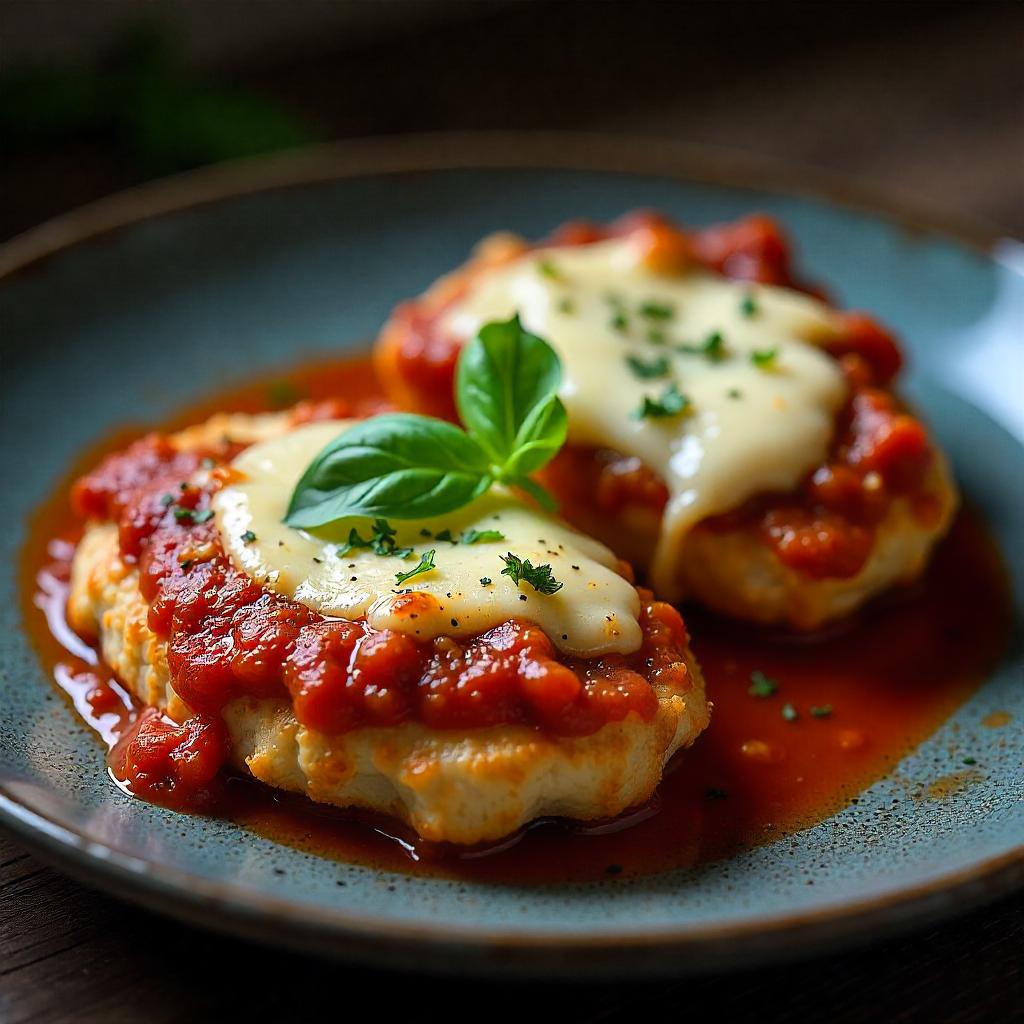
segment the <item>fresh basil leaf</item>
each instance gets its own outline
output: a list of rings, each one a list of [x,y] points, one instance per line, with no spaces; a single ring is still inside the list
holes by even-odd
[[[318,454],[294,490],[285,520],[291,526],[312,528],[350,517],[376,518],[373,537],[367,541],[353,528],[345,552],[355,547],[371,547],[379,554],[407,555],[409,549],[398,549],[386,518],[411,519],[439,516],[469,504],[497,481],[524,489],[548,510],[555,507],[550,494],[527,477],[552,459],[567,437],[567,414],[557,394],[562,371],[558,356],[544,340],[524,330],[517,316],[510,321],[490,323],[462,350],[457,369],[457,404],[467,431],[440,420],[406,414],[386,414],[355,424]]]
[[[353,516],[376,518],[413,519],[430,517],[456,510],[485,492],[492,482],[487,455],[476,441],[450,423],[426,417],[400,413],[380,415],[355,424],[324,448],[306,470],[293,492],[285,522],[293,527],[315,527]]]
[[[551,461],[565,442],[567,435],[567,417],[565,408],[557,395],[552,394],[548,399],[531,411],[518,432],[516,448],[501,467],[500,478],[507,479],[526,475],[536,471]]]
[[[465,346],[458,361],[456,380],[456,403],[460,417],[468,431],[479,443],[500,471],[521,448],[529,447],[538,453],[522,460],[530,469],[509,469],[508,472],[527,472],[544,464],[564,440],[564,410],[559,411],[552,401],[561,382],[561,365],[558,356],[546,342],[524,329],[518,315],[506,322],[493,322],[482,327],[477,337]]]
[[[531,496],[541,508],[549,512],[557,512],[558,504],[554,497],[541,485],[529,477],[512,478],[508,482]]]

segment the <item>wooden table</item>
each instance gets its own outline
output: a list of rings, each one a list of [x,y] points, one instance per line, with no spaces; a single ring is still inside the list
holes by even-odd
[[[841,174],[858,183],[1024,234],[1024,4],[719,4],[684,8],[641,3],[592,6],[518,3],[419,31],[354,43],[342,54],[313,49],[227,70],[235,83],[259,88],[308,113],[329,137],[423,129],[572,127],[657,135],[738,148]],[[0,1021],[189,1021],[220,1018],[303,1019],[322,1008],[339,1015],[363,995],[385,999],[390,1019],[508,1018],[544,1012],[574,1020],[673,1019],[708,1011],[727,1021],[1002,1021],[1024,1020],[1024,898],[1009,899],[927,931],[844,955],[732,975],[640,984],[566,986],[391,977],[208,934],[156,917],[72,882],[0,835]],[[59,147],[19,152],[0,168],[0,239],[81,202],[144,178],[145,172],[105,142],[69,139]]]
[[[444,1021],[467,1019],[505,1020],[543,1012],[582,1022],[686,1019],[706,1012],[731,1024],[806,1021],[827,1018],[834,1024],[917,1021],[969,1024],[1021,1020],[1024,1013],[1024,895],[967,915],[944,926],[843,955],[732,974],[664,982],[570,985],[395,976],[263,947],[199,931],[124,904],[82,886],[43,865],[14,842],[0,836],[0,1018],[4,1023],[143,1020],[152,1024],[189,1024],[209,1020],[307,1020],[320,1010],[344,1016],[347,1006],[387,1006],[387,1020]]]

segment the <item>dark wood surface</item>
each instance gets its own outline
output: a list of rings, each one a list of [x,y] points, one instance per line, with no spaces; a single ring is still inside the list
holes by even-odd
[[[665,982],[565,985],[401,976],[341,965],[195,930],[96,893],[44,866],[14,843],[0,836],[0,1019],[6,1024],[60,1021],[146,1021],[155,1024],[189,1024],[210,1020],[308,1020],[320,1012],[342,1015],[354,1007],[387,1007],[388,1020],[440,1021],[520,1019],[528,1015],[586,1022],[687,1019],[703,1015],[732,1024],[829,1020],[834,1024],[869,1022],[1009,1023],[1024,1018],[1024,896],[970,913],[945,925],[847,954],[782,966]]]
[[[282,103],[323,139],[432,130],[487,129],[580,129],[675,139],[752,153],[830,174],[925,210],[964,217],[1024,238],[1024,4],[1011,0],[1002,3],[794,2],[659,3],[641,0],[595,3],[447,0],[461,19],[423,27],[396,20],[389,34],[324,46],[326,33],[219,70],[217,80]],[[35,141],[31,134],[0,159],[0,240],[26,229],[52,215],[171,168],[149,166],[121,140],[77,134]],[[243,18],[252,0],[216,0],[227,18]],[[47,7],[45,0],[3,0],[14,5]]]
[[[227,70],[231,80],[273,95],[312,116],[328,137],[424,129],[571,127],[667,136],[755,152],[843,175],[862,185],[1024,235],[1024,4],[697,4],[685,25],[665,4],[512,4],[447,25],[358,43],[341,54],[316,47]],[[937,927],[841,955],[780,967],[672,982],[571,986],[396,977],[251,945],[165,920],[77,884],[39,862],[14,841],[0,835],[0,1021],[202,1021],[214,1019],[307,1019],[320,1010],[339,1015],[383,997],[391,1015],[425,1020],[542,1015],[576,1020],[673,1019],[706,1013],[726,1021],[1024,1021],[1024,897],[1011,898]],[[23,148],[0,164],[0,238],[148,175],[107,142],[71,137],[57,145]]]

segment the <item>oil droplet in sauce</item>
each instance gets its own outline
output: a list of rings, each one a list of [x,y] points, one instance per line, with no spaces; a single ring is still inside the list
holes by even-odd
[[[947,774],[934,780],[927,785],[925,793],[928,798],[934,800],[945,800],[963,793],[971,784],[980,780],[981,774],[978,770],[973,768]]]
[[[982,725],[987,728],[992,729],[996,729],[1001,728],[1009,724],[1012,719],[1012,715],[1008,712],[1004,711],[997,711],[986,715],[982,720]]]
[[[643,874],[704,863],[808,827],[840,810],[936,729],[976,690],[996,663],[1007,639],[1011,615],[1007,582],[994,547],[976,516],[966,509],[937,550],[927,574],[914,587],[888,595],[830,634],[801,638],[728,620],[694,608],[683,609],[715,709],[711,725],[692,748],[674,758],[653,802],[609,823],[542,822],[487,850],[459,850],[423,843],[399,822],[318,805],[302,797],[273,791],[250,779],[225,776],[204,799],[202,812],[229,819],[263,836],[328,857],[394,870],[511,884],[537,884]],[[22,568],[25,620],[45,666],[81,716],[111,748],[132,724],[137,712],[127,692],[101,664],[95,650],[68,628],[64,614],[71,555],[79,527],[70,516],[66,494],[71,480],[106,452],[126,444],[137,432],[126,432],[83,457],[75,471],[34,518]],[[368,359],[315,365],[214,398],[180,414],[168,428],[196,422],[216,411],[262,412],[284,400],[350,398],[366,413],[383,405]],[[938,800],[970,784],[969,772],[957,772],[934,781],[926,793]],[[768,697],[749,693],[753,673],[766,675],[778,685]],[[983,720],[990,729],[1006,725],[1010,716],[1000,711]]]

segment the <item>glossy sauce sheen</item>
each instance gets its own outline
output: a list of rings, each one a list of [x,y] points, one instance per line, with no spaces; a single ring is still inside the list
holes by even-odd
[[[456,851],[423,844],[397,822],[315,805],[304,798],[278,793],[244,778],[221,778],[186,810],[229,818],[262,835],[336,859],[389,869],[507,883],[543,883],[648,873],[713,860],[809,826],[845,806],[947,718],[978,687],[1000,656],[1010,621],[1009,594],[996,552],[979,521],[963,512],[919,585],[872,605],[857,621],[827,636],[796,639],[687,609],[687,620],[715,709],[711,728],[673,762],[653,804],[614,822],[592,825],[545,822],[489,850]],[[64,601],[76,527],[67,505],[68,480],[34,519],[22,569],[25,620],[46,665],[83,719],[113,748],[137,714],[127,694],[64,622]],[[170,427],[200,420],[216,410],[255,412],[302,398],[348,397],[372,409],[377,387],[366,359],[311,367],[216,398],[183,414]],[[749,695],[750,675],[757,670],[777,681],[778,691],[765,699]],[[73,475],[95,464],[101,452],[92,451]],[[122,434],[103,451],[122,448],[131,434]],[[791,703],[800,717],[788,722],[781,713]],[[811,707],[832,709],[828,717],[813,717]]]

